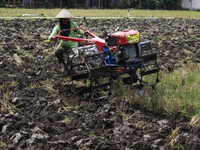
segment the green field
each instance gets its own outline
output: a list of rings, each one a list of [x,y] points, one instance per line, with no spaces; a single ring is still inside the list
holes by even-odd
[[[191,11],[187,10],[178,11],[172,10],[174,11],[160,10],[142,10],[130,9],[128,14],[128,10],[126,9],[68,9],[68,11],[76,17],[123,17],[143,17],[141,18],[150,17],[167,17],[186,18],[196,18],[194,19],[200,18],[200,12],[195,11]],[[62,9],[34,9],[16,8],[1,8],[0,11],[0,17],[22,17],[24,13],[25,14],[29,14],[31,16],[35,16],[39,14],[39,17],[53,17],[57,15],[60,11]]]

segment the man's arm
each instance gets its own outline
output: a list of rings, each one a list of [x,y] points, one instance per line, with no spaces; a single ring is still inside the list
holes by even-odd
[[[55,35],[57,35],[60,30],[60,27],[58,23],[53,29],[52,32],[48,38],[49,39],[56,41],[57,41],[57,38],[56,40]]]
[[[75,30],[78,34],[83,35],[84,35],[84,32],[80,29],[76,29],[78,30]],[[79,28],[76,22],[72,22],[72,28]]]

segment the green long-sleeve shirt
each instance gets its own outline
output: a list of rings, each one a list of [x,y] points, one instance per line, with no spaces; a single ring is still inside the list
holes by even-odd
[[[69,41],[63,40],[61,40],[59,46],[60,47],[65,47],[63,46],[72,47],[70,48],[78,47],[78,43],[76,42]],[[82,35],[85,33],[80,29],[76,29],[78,30],[70,30],[69,37],[76,38],[76,34],[78,33],[78,34]],[[60,27],[60,23],[58,23],[53,29],[51,35],[50,33],[49,40],[50,38],[51,37],[57,35],[60,30],[61,30]],[[78,26],[75,22],[71,21],[70,22],[71,29],[76,28],[78,28]]]

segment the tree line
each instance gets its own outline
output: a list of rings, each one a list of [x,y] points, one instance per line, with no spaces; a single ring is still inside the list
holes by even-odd
[[[121,7],[123,8],[127,8],[127,7],[131,8],[140,9],[150,9],[155,10],[155,9],[172,10],[177,10],[181,9],[181,6],[182,0],[121,0]]]
[[[100,6],[100,8],[115,9],[113,8],[124,9],[130,8],[137,9],[149,9],[153,10],[157,9],[164,10],[180,10],[181,8],[181,6],[182,0],[107,0],[107,4],[103,6]],[[85,4],[84,6],[80,6],[77,2],[77,0],[69,0],[67,6],[65,5],[67,4],[63,4],[63,6],[60,6],[60,1],[56,1],[59,3],[51,3],[47,1],[43,3],[41,1],[38,6],[41,8],[55,8],[59,7],[76,8],[87,8],[85,9],[91,8]],[[0,0],[0,7],[7,7],[7,4],[5,0]],[[16,1],[17,3],[17,0]]]

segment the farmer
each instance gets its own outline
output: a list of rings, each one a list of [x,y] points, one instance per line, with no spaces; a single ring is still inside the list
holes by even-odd
[[[69,41],[63,40],[61,40],[59,44],[55,53],[56,56],[59,62],[59,64],[63,64],[62,67],[61,71],[65,73],[67,75],[69,75],[69,68],[68,68],[70,64],[69,55],[69,54],[73,54],[72,48],[78,47],[78,43],[76,42]],[[50,40],[57,41],[57,38],[54,36],[57,35],[60,30],[67,29],[78,28],[78,26],[75,22],[71,21],[71,18],[75,17],[69,13],[66,9],[62,9],[58,15],[54,18],[58,18],[59,19],[59,23],[54,27],[52,32],[49,37]],[[62,36],[73,37],[71,38],[76,38],[76,33],[83,35],[84,33],[82,30],[78,29],[77,30],[73,30],[62,32],[61,33]],[[67,60],[65,61],[63,57],[64,52],[65,53],[67,54]]]

